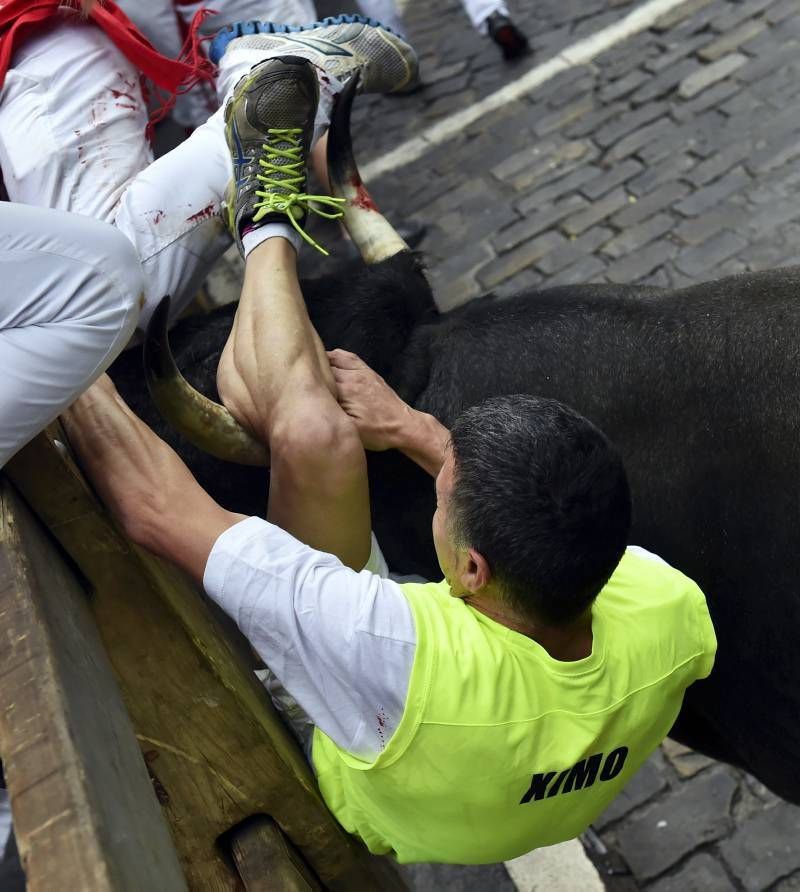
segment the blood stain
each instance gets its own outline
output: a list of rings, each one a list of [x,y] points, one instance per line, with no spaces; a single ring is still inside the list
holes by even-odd
[[[213,216],[215,212],[213,204],[210,204],[201,210],[187,218],[187,222],[191,223],[200,222]]]

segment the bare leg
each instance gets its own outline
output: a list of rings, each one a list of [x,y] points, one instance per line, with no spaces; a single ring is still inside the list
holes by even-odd
[[[295,249],[283,238],[271,238],[248,255],[242,294],[230,339],[221,358],[218,375],[219,391],[226,406],[271,447],[271,478],[267,518],[315,548],[337,555],[347,565],[360,571],[366,563],[370,552],[370,520],[366,460],[357,429],[337,403],[333,378],[325,351],[309,320],[297,278]]]

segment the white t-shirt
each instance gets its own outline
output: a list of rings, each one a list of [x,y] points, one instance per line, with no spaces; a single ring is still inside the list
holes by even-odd
[[[368,566],[358,574],[345,566],[335,556],[312,549],[269,522],[252,516],[230,528],[216,540],[204,573],[204,589],[236,623],[274,675],[265,681],[266,687],[302,739],[315,724],[340,747],[367,761],[374,760],[384,749],[402,717],[416,646],[416,635],[412,612],[398,584],[385,577],[385,565],[375,542]],[[642,556],[662,560],[639,547],[629,546]]]

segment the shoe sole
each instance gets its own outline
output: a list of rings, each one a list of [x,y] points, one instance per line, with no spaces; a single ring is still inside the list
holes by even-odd
[[[343,14],[336,16],[330,16],[316,22],[299,25],[290,25],[256,20],[235,22],[218,32],[209,45],[209,57],[215,65],[219,63],[231,41],[244,36],[260,34],[289,34],[298,33],[318,28],[346,24],[362,24],[380,28],[403,39],[396,31],[375,19],[357,14]]]

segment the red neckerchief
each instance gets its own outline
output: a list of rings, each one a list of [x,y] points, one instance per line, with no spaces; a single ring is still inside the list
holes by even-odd
[[[202,51],[199,29],[207,16],[214,14],[211,10],[200,8],[190,26],[185,43],[178,59],[171,59],[158,52],[141,33],[120,8],[111,0],[101,0],[93,5],[87,18],[102,28],[109,38],[145,78],[166,94],[151,117],[151,125],[165,116],[174,102],[176,94],[186,91],[202,80],[213,81],[216,73],[215,67]],[[45,22],[56,15],[74,16],[79,14],[80,0],[6,0],[0,4],[0,89],[10,66],[15,46],[32,34]]]

